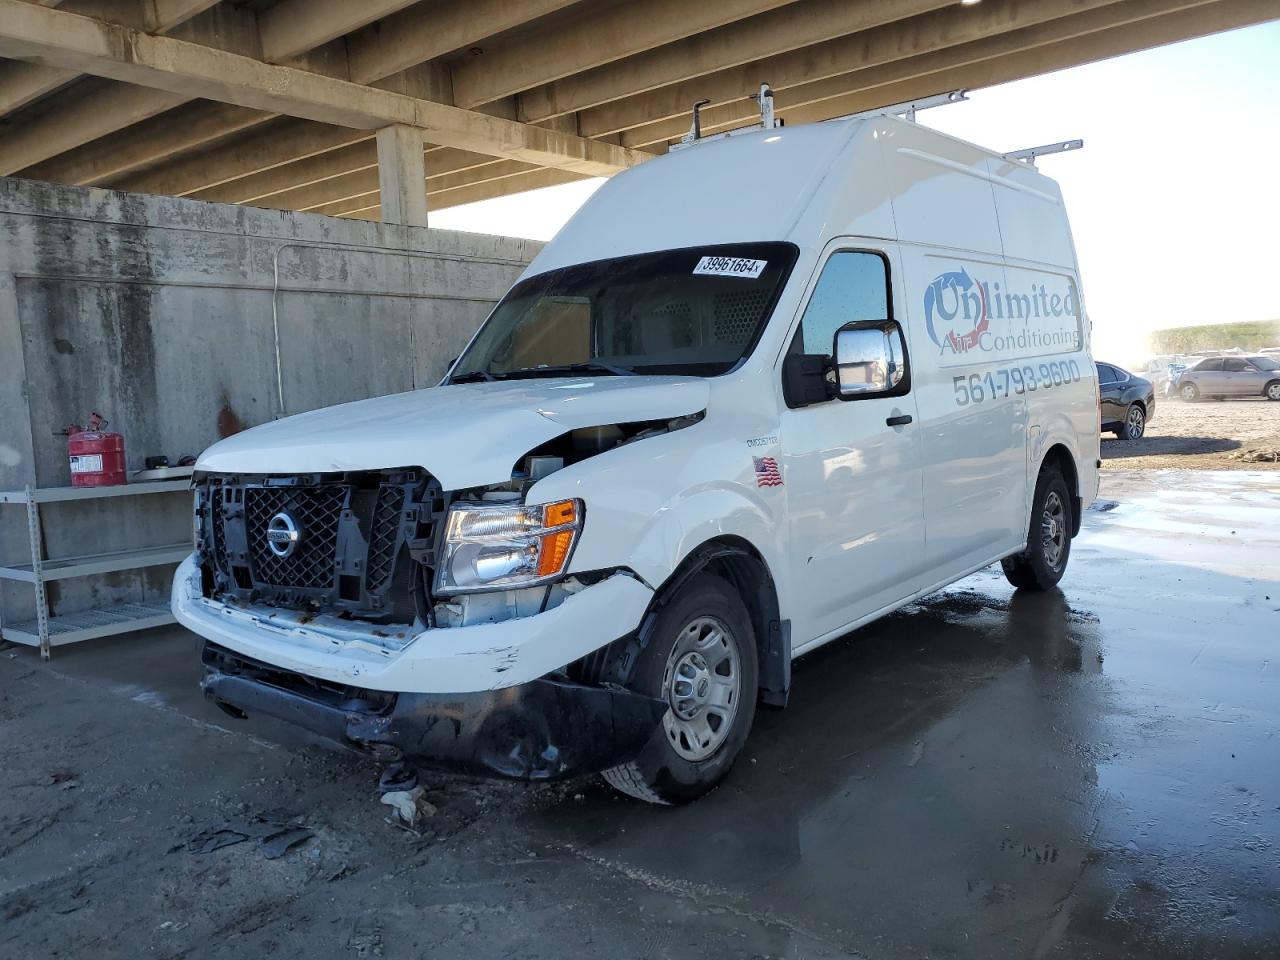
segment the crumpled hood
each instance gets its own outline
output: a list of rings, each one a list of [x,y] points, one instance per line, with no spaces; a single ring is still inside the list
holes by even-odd
[[[211,446],[198,460],[196,470],[224,473],[296,473],[383,469],[418,465],[434,475],[447,491],[505,481],[519,458],[530,450],[572,429],[620,423],[673,418],[700,412],[706,408],[710,390],[705,379],[684,377],[606,376],[526,380],[442,386],[324,408],[255,427]]]

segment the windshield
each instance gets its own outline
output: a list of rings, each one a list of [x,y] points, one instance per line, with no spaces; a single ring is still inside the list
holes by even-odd
[[[1280,364],[1269,358],[1262,356],[1253,356],[1246,359],[1261,371],[1274,371],[1280,369]]]
[[[766,242],[699,247],[630,256],[565,267],[523,280],[506,295],[452,371],[449,382],[590,373],[715,376],[731,369],[753,349],[797,257],[797,249],[788,243]]]

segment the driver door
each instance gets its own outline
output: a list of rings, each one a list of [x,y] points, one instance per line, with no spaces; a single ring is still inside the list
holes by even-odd
[[[790,572],[796,604],[791,618],[797,650],[907,597],[922,586],[924,539],[921,448],[914,395],[909,389],[893,395],[872,393],[848,400],[831,398],[785,409],[781,417],[781,439],[786,468]],[[836,331],[849,322],[891,320],[895,315],[890,266],[890,249],[861,246],[833,250],[826,259],[811,290],[788,353],[831,359]],[[909,379],[910,359],[903,351],[903,361]]]

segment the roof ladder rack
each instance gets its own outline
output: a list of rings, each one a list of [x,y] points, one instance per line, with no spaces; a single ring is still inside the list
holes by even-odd
[[[762,83],[757,93],[751,95],[751,99],[758,101],[760,112],[760,123],[709,136],[702,136],[701,109],[713,101],[706,99],[695,101],[692,108],[692,124],[688,133],[677,143],[670,145],[669,150],[677,150],[703,142],[708,142],[755,131],[776,129],[783,126],[783,119],[775,117],[774,106],[774,92],[768,83]]]
[[[844,120],[889,115],[902,117],[911,122],[915,122],[917,111],[967,101],[967,89],[957,89],[950,91],[899,103],[878,107],[864,111],[832,118],[832,120]]]
[[[1084,143],[1083,139],[1075,139],[1018,150],[1003,154],[1003,159],[1023,162],[1033,167],[1037,157],[1050,155],[1082,149]]]

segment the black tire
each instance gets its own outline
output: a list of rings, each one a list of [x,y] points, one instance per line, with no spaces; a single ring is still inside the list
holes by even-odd
[[[1007,579],[1015,588],[1044,592],[1056,586],[1064,574],[1070,556],[1073,502],[1062,474],[1056,467],[1044,467],[1038,477],[1033,501],[1026,550],[1002,560],[1002,568]]]
[[[1276,380],[1268,383],[1264,388],[1264,396],[1271,401],[1280,401],[1280,380]]]
[[[1194,402],[1198,400],[1200,395],[1198,388],[1194,383],[1188,383],[1180,386],[1178,391],[1181,398],[1184,402]]]
[[[1145,432],[1145,411],[1139,403],[1131,403],[1126,411],[1125,418],[1116,428],[1113,432],[1118,439],[1125,440],[1137,440],[1142,438]]]
[[[704,572],[695,576],[658,612],[637,663],[630,687],[651,696],[669,701],[668,714],[635,760],[603,772],[604,779],[617,790],[647,802],[679,805],[696,799],[714,789],[727,775],[748,737],[754,717],[758,690],[757,642],[746,608],[736,591],[724,579]],[[672,698],[676,679],[668,669],[687,661],[695,635],[704,621],[718,624],[736,648],[736,691],[732,696],[733,710],[723,737],[718,727],[712,734],[719,742],[708,755],[693,760],[687,754],[695,754],[703,747],[681,732],[682,721],[675,704],[688,708],[694,701]],[[718,674],[722,683],[726,675]]]

